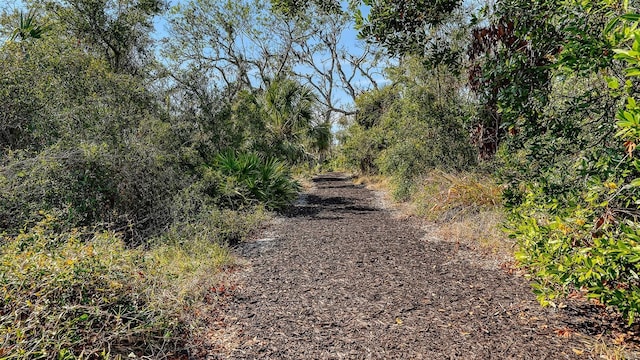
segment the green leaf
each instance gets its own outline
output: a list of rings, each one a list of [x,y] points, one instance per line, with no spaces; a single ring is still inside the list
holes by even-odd
[[[620,19],[631,21],[635,22],[640,21],[640,14],[630,13],[631,14],[627,14],[620,16]]]
[[[604,32],[605,34],[609,34],[613,29],[615,27],[619,24],[620,20],[620,18],[619,17],[610,21],[605,27]]]

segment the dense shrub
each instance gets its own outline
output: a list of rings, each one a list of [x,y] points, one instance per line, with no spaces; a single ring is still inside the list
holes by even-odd
[[[462,170],[475,165],[476,157],[465,129],[468,116],[461,106],[464,102],[459,96],[455,96],[450,89],[443,93],[438,93],[433,86],[438,71],[447,72],[441,69],[429,71],[416,58],[407,60],[404,64],[391,71],[396,82],[382,89],[363,94],[357,101],[358,113],[354,122],[347,128],[341,147],[341,153],[345,164],[365,174],[381,174],[393,177],[396,183],[395,196],[399,199],[407,199],[413,191],[414,182],[431,170],[436,168],[454,171]],[[454,101],[460,102],[454,105]]]
[[[0,168],[0,228],[15,233],[27,223],[33,223],[41,210],[54,213],[64,222],[64,228],[102,224],[106,227],[125,233],[131,240],[140,242],[146,237],[161,230],[169,220],[167,205],[183,181],[165,157],[155,149],[139,145],[124,149],[113,149],[105,144],[83,143],[76,147],[51,146],[33,157],[23,152],[5,158],[6,165]]]
[[[140,124],[158,117],[156,106],[150,92],[140,85],[140,80],[130,75],[112,73],[107,63],[88,54],[71,39],[47,37],[34,42],[8,43],[3,44],[0,55],[0,70],[4,75],[0,80],[0,139],[0,151],[24,149],[32,151],[39,151],[61,141],[67,144],[90,141],[115,145],[137,135]]]
[[[640,164],[635,156],[635,145],[638,141],[636,96],[637,54],[638,43],[632,27],[617,27],[620,21],[611,23],[615,29],[611,35],[602,34],[602,29],[626,7],[603,2],[568,3],[542,7],[531,13],[516,2],[501,2],[501,15],[519,16],[523,19],[513,31],[512,45],[525,38],[539,52],[524,54],[507,46],[500,49],[502,58],[510,67],[499,61],[485,64],[508,82],[495,83],[501,119],[509,131],[499,152],[502,166],[499,172],[507,188],[505,196],[511,211],[509,222],[510,234],[519,241],[518,261],[532,273],[536,291],[542,304],[557,304],[557,299],[575,291],[619,310],[632,323],[640,310],[638,226],[638,191],[635,180],[640,176]],[[617,59],[629,63],[625,70],[612,57],[616,51]],[[624,97],[629,97],[625,108],[615,115]],[[543,54],[552,48],[554,55],[550,57]],[[635,14],[623,18],[637,20]],[[614,51],[615,45],[623,48]]]
[[[0,69],[4,75],[1,80],[0,104],[0,232],[17,233],[19,229],[33,225],[41,210],[56,214],[63,223],[63,231],[78,226],[101,226],[124,233],[129,241],[142,242],[144,238],[162,231],[169,221],[166,208],[174,193],[191,181],[188,174],[176,170],[182,165],[173,153],[181,140],[159,109],[151,92],[143,86],[141,79],[130,74],[113,72],[108,63],[79,46],[77,41],[64,35],[63,24],[55,23],[46,37],[4,42],[0,56]]]
[[[197,315],[208,307],[215,312],[215,288],[221,280],[217,275],[221,268],[233,262],[225,242],[242,240],[268,216],[260,208],[241,212],[230,210],[201,210],[197,215],[185,216],[162,235],[149,241],[145,248],[132,248],[114,233],[73,229],[63,233],[59,219],[44,213],[40,214],[41,220],[32,227],[15,236],[3,236],[0,251],[0,332],[4,335],[0,340],[0,356],[4,359],[45,358],[69,359],[82,358],[125,358],[133,354],[139,357],[164,358],[197,346],[208,336],[205,317]]]
[[[172,334],[177,325],[167,314],[150,306],[152,301],[144,291],[145,276],[142,270],[142,252],[125,248],[124,243],[111,233],[95,233],[86,241],[80,240],[87,235],[75,232],[62,233],[55,231],[55,219],[46,215],[44,219],[31,229],[12,238],[6,238],[0,253],[0,297],[2,305],[0,320],[0,331],[3,335],[0,344],[2,357],[7,359],[42,358],[72,359],[80,357],[89,358],[108,358],[108,355],[155,354],[168,350],[175,339]]]
[[[221,201],[234,208],[261,203],[268,209],[273,210],[281,209],[287,206],[296,198],[300,188],[299,184],[291,178],[290,172],[284,163],[274,158],[264,160],[255,153],[244,153],[236,154],[232,152],[219,154],[212,169],[220,172],[221,178],[218,187]]]
[[[379,128],[374,128],[367,130],[358,124],[352,124],[346,131],[340,149],[341,162],[349,168],[356,170],[362,174],[375,174],[379,173],[376,161],[380,153],[385,147],[385,133]]]

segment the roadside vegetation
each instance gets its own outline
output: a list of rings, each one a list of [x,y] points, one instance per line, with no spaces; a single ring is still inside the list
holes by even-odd
[[[29,1],[19,8],[3,8],[0,18],[0,274],[0,359],[57,359],[178,358],[197,355],[208,343],[220,302],[233,291],[223,272],[236,266],[229,247],[246,239],[260,225],[295,200],[301,187],[291,173],[314,167],[326,154],[332,138],[320,96],[290,71],[295,62],[273,63],[276,54],[260,67],[262,78],[244,83],[227,67],[224,74],[229,83],[191,66],[205,54],[185,53],[188,49],[169,42],[161,46],[151,38],[152,24],[159,16],[171,17],[173,31],[179,39],[192,25],[183,16],[189,9],[169,8],[163,1]],[[216,18],[219,26],[231,32],[243,22],[229,14],[251,7],[249,1],[224,8],[210,7],[207,11],[226,11],[230,16]],[[273,18],[285,16],[262,5],[259,10]],[[237,65],[242,71],[249,62]],[[203,1],[189,6],[206,6]]]

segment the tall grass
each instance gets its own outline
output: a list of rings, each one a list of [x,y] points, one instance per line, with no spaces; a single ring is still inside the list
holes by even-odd
[[[411,199],[416,205],[418,215],[434,221],[459,220],[482,211],[494,209],[501,207],[501,200],[502,188],[491,179],[485,176],[471,173],[462,173],[452,174],[435,169],[419,182],[417,189]]]
[[[417,183],[416,190],[410,200],[417,215],[431,221],[438,223],[438,233],[441,237],[454,240],[458,242],[465,241],[475,243],[486,249],[494,251],[512,246],[511,242],[502,230],[505,217],[501,196],[502,188],[494,180],[487,176],[475,173],[448,173],[435,169]]]

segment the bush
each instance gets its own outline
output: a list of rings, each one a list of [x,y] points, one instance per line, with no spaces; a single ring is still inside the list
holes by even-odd
[[[462,99],[459,95],[437,93],[432,85],[433,77],[443,75],[434,73],[442,70],[427,71],[417,59],[408,59],[406,63],[394,69],[396,79],[394,84],[381,89],[362,94],[357,100],[358,114],[344,136],[341,146],[341,154],[344,158],[343,162],[364,174],[380,174],[394,177],[398,187],[397,198],[406,199],[412,191],[411,183],[435,168],[451,171],[460,171],[476,165],[476,155],[471,145],[466,126],[468,115]]]
[[[147,249],[128,247],[116,234],[105,232],[83,232],[76,229],[60,233],[60,222],[52,216],[41,213],[41,220],[32,228],[14,237],[5,237],[0,252],[0,331],[0,357],[4,359],[45,358],[73,359],[78,358],[124,358],[131,354],[161,359],[194,347],[206,337],[207,318],[200,313],[206,309],[214,312],[217,305],[215,287],[222,280],[215,274],[233,262],[226,244],[231,238],[242,240],[266,218],[266,213],[259,209],[242,212],[227,210],[203,211],[172,226],[165,234],[148,242]]]
[[[74,227],[100,225],[122,232],[132,241],[140,243],[147,237],[162,230],[169,220],[168,205],[173,193],[182,186],[183,181],[168,161],[155,149],[136,144],[126,150],[114,149],[105,144],[83,143],[75,147],[53,146],[34,156],[21,151],[5,159],[5,164],[0,170],[0,228],[15,233],[26,224],[33,224],[39,217],[38,213],[42,210],[56,214],[61,221],[62,230],[68,230]]]
[[[347,133],[340,147],[340,153],[341,161],[345,166],[358,171],[362,174],[371,175],[379,173],[376,160],[379,155],[381,150],[385,148],[385,133],[379,128],[374,128],[367,130],[358,124],[354,124],[347,129]]]
[[[171,243],[178,243],[202,238],[221,244],[234,244],[247,237],[252,230],[258,227],[259,223],[268,217],[263,205],[251,206],[244,205],[238,210],[220,208],[220,199],[211,197],[207,187],[203,186],[204,181],[199,181],[182,191],[177,195],[171,208],[172,226],[160,238]],[[218,181],[213,185],[218,186]]]
[[[511,113],[520,120],[521,135],[514,131],[515,146],[510,140],[505,180],[509,183],[509,203],[513,211],[509,220],[511,235],[519,241],[518,261],[531,272],[539,299],[544,304],[555,304],[557,298],[572,292],[582,293],[600,303],[617,309],[632,324],[640,312],[640,228],[638,224],[638,207],[640,196],[640,161],[636,158],[635,149],[640,137],[640,109],[636,104],[637,92],[638,56],[635,50],[640,44],[640,33],[636,31],[638,15],[631,15],[634,24],[624,24],[622,17],[611,23],[609,38],[597,33],[573,43],[570,38],[563,47],[568,50],[558,55],[571,57],[574,49],[599,49],[602,43],[623,47],[613,51],[626,69],[604,57],[597,65],[607,70],[585,75],[579,68],[589,66],[590,57],[571,64],[572,69],[558,69],[551,75],[564,74],[552,82],[550,103],[541,103],[535,113]],[[616,16],[609,4],[598,4],[603,15],[600,21]],[[616,105],[625,96],[628,102],[617,114],[617,123],[612,120]],[[568,102],[561,101],[567,92],[576,99]],[[527,142],[520,142],[518,137],[525,137]],[[619,79],[625,78],[623,87]],[[536,122],[527,124],[528,119]]]
[[[0,346],[2,358],[48,358],[71,359],[80,357],[89,358],[108,358],[108,354],[127,356],[131,352],[139,354],[158,354],[166,351],[176,343],[172,332],[176,330],[176,323],[165,313],[150,306],[152,301],[144,291],[145,276],[140,266],[143,254],[139,251],[126,248],[122,241],[111,233],[95,233],[86,241],[79,240],[82,234],[76,232],[60,233],[55,232],[55,219],[45,215],[45,219],[30,230],[12,238],[6,238],[0,254],[0,298],[2,302],[2,310],[0,318],[0,331],[3,335]]]
[[[40,151],[61,141],[68,144],[86,141],[106,142],[111,145],[123,143],[133,135],[141,122],[158,116],[157,106],[151,93],[144,87],[139,78],[121,73],[113,73],[106,62],[94,57],[71,37],[46,36],[36,41],[2,43],[0,51],[0,72],[6,75],[0,79],[0,134],[0,153],[10,150],[21,150]],[[57,33],[64,34],[65,30],[56,28]]]
[[[207,171],[215,170],[222,174],[218,189],[222,202],[233,208],[238,208],[249,205],[263,204],[268,210],[279,210],[291,204],[297,197],[301,185],[291,178],[290,172],[284,163],[274,158],[264,160],[254,153],[246,153],[236,154],[232,152],[219,154],[213,167]]]
[[[542,304],[554,304],[557,298],[573,291],[584,291],[589,298],[597,299],[601,303],[615,307],[632,323],[640,310],[640,288],[638,284],[640,269],[640,229],[637,223],[629,219],[619,220],[601,203],[582,201],[570,207],[560,205],[558,201],[541,204],[533,191],[528,193],[523,203],[512,215],[510,220],[512,236],[517,238],[520,246],[515,258],[535,276],[534,288]],[[601,200],[598,196],[592,200]]]

